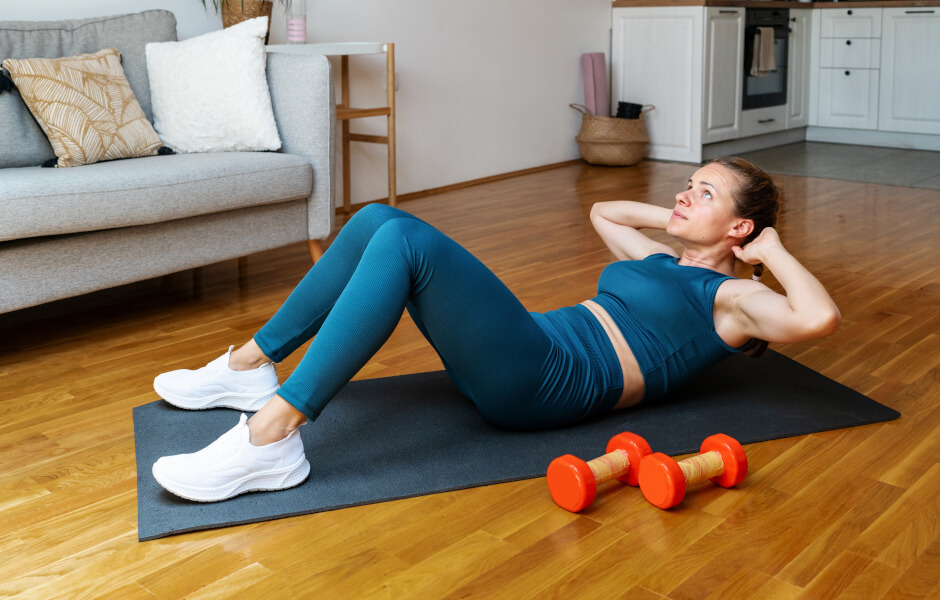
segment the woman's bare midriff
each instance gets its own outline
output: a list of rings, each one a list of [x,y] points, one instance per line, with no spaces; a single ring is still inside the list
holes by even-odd
[[[591,300],[580,303],[589,309],[605,330],[614,348],[620,363],[623,375],[623,390],[620,398],[614,409],[619,409],[635,405],[641,401],[644,393],[644,384],[641,370],[633,353],[616,324],[604,308]]]

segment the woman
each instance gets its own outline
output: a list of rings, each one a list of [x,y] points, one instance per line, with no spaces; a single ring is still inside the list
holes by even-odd
[[[779,195],[768,175],[744,159],[720,158],[697,170],[677,198],[674,210],[628,201],[597,203],[591,211],[592,224],[618,260],[603,270],[595,299],[544,314],[528,312],[494,274],[458,244],[410,214],[382,205],[369,205],[354,216],[273,317],[248,343],[196,371],[178,370],[156,377],[155,388],[168,402],[188,410],[224,406],[257,412],[250,420],[243,414],[238,424],[200,452],[160,458],[152,468],[157,481],[174,494],[196,501],[219,501],[247,491],[283,489],[302,483],[310,471],[296,427],[316,418],[329,401],[388,339],[406,308],[439,355],[451,379],[490,422],[500,427],[523,429],[558,427],[659,397],[710,365],[760,341],[793,342],[829,335],[840,325],[840,313],[821,283],[784,249],[774,228]],[[735,260],[754,265],[757,276],[766,264],[787,293],[782,296],[757,281],[734,278]],[[292,375],[279,388],[274,365],[312,337],[310,348]],[[664,230],[682,243],[681,253],[638,232],[643,228]]]

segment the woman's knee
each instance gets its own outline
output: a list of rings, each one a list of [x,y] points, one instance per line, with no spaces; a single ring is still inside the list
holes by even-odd
[[[396,218],[409,217],[409,213],[394,207],[379,203],[371,203],[362,208],[353,216],[351,220],[366,220],[380,224]]]
[[[394,220],[409,219],[417,219],[408,213],[396,208],[377,203],[373,203],[365,206],[353,215],[351,219],[343,227],[337,239],[351,244],[361,253],[384,225]]]
[[[409,215],[408,217],[395,217],[385,221],[378,229],[373,238],[374,243],[412,248],[427,247],[427,241],[437,233],[435,229],[426,223]]]

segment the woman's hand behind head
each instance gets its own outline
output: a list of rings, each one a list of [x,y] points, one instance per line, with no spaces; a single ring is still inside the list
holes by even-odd
[[[755,239],[743,247],[737,246],[731,247],[737,259],[751,265],[756,265],[767,261],[767,257],[775,251],[784,248],[778,234],[773,227],[765,227]]]

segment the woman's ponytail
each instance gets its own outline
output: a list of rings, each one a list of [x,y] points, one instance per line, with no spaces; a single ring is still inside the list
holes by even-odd
[[[763,263],[759,263],[753,266],[753,270],[752,279],[755,281],[761,281],[762,276],[764,269]]]

